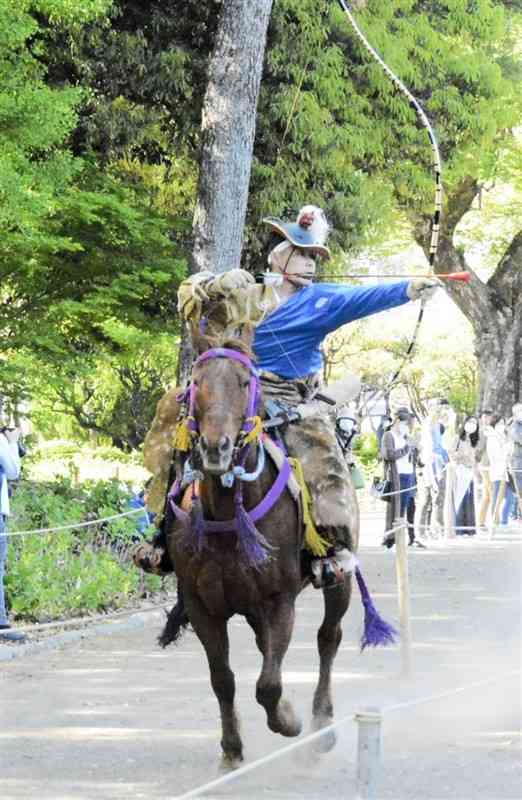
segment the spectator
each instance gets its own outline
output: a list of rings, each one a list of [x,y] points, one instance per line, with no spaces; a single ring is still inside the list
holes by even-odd
[[[22,641],[26,638],[24,633],[12,629],[8,620],[4,587],[5,566],[7,557],[7,544],[8,546],[6,520],[10,513],[9,493],[7,481],[18,479],[20,472],[20,459],[18,446],[19,430],[5,428],[0,434],[0,641]]]
[[[449,459],[448,453],[443,444],[442,438],[444,431],[444,427],[441,422],[441,416],[448,406],[447,401],[436,401],[430,405],[428,417],[422,422],[420,442],[420,460],[423,465],[424,496],[420,514],[420,528],[424,531],[430,528],[440,505],[439,498],[442,488],[445,492],[446,469]],[[443,524],[443,518],[440,522],[441,528]]]
[[[476,459],[476,450],[479,439],[479,424],[476,417],[470,416],[464,422],[459,434],[454,448],[451,453],[451,460],[454,467],[454,478],[450,486],[451,492],[450,499],[456,535],[474,535],[476,531],[476,523],[474,493],[477,464]]]
[[[522,511],[522,403],[517,403],[512,407],[513,418],[508,433],[508,438],[510,445],[509,470],[512,476],[514,486],[517,498],[518,514]]]
[[[413,466],[414,486],[418,487],[418,475],[420,440],[420,432],[415,430],[416,419],[413,413],[410,415],[409,426],[410,456]],[[406,513],[406,518],[408,523],[409,545],[424,549],[427,546],[421,542],[416,536],[415,529],[415,521],[417,508],[416,504],[417,488],[412,492],[407,502]]]
[[[390,549],[395,543],[395,533],[389,533],[394,526],[396,519],[405,517],[409,501],[415,493],[415,475],[409,438],[410,423],[412,416],[410,411],[405,408],[399,408],[393,418],[391,428],[383,433],[381,447],[381,453],[385,466],[385,473],[390,478],[395,494],[387,505],[385,528],[385,535],[382,544]],[[414,540],[410,533],[410,545]]]
[[[487,442],[493,412],[489,409],[485,409],[481,412],[480,421],[480,435],[476,453],[477,458],[478,472],[477,476],[482,489],[482,495],[478,518],[478,523],[479,527],[485,527],[490,509],[494,513],[494,505],[492,502],[492,479],[490,475],[490,467]]]
[[[490,419],[490,424],[487,434],[487,451],[489,462],[490,477],[492,485],[492,502],[493,522],[498,523],[500,517],[500,524],[504,526],[508,524],[510,517],[515,515],[516,498],[508,479],[508,444],[505,433],[505,420],[499,415],[493,414]],[[501,504],[503,509],[500,514]]]
[[[127,503],[128,509],[143,509],[143,513],[135,516],[135,525],[138,536],[132,538],[135,540],[141,539],[148,528],[152,525],[155,515],[147,510],[148,491],[147,493],[148,484],[142,489],[136,488]]]
[[[451,406],[448,400],[442,399],[439,402],[440,417],[440,453],[446,465],[449,463],[449,451],[454,445],[456,434],[456,412]],[[436,515],[437,523],[440,528],[447,528],[448,516],[448,508],[451,498],[447,497],[448,470],[444,469],[441,474],[439,481],[439,490],[436,499]]]

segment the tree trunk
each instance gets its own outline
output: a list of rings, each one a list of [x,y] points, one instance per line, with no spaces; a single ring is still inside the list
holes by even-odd
[[[522,230],[513,240],[488,284],[490,295],[489,311],[475,328],[475,349],[480,371],[480,402],[482,408],[489,408],[510,417],[513,404],[522,400]]]
[[[209,65],[209,79],[202,112],[202,147],[198,199],[194,217],[194,242],[192,271],[208,270],[219,274],[240,265],[243,231],[246,213],[256,119],[256,111],[272,0],[223,0],[214,48]]]
[[[455,228],[469,209],[478,190],[477,182],[466,177],[448,199],[446,213],[443,219],[436,271],[440,275],[458,271],[467,270],[471,272],[471,282],[467,284],[445,282],[445,289],[472,325],[475,337],[475,352],[479,367],[479,406],[509,416],[513,403],[522,401],[521,373],[522,341],[522,231],[515,236],[489,281],[485,283],[469,268],[463,254],[455,248],[453,241]],[[426,252],[428,238],[425,220],[419,220],[414,227],[416,239]]]

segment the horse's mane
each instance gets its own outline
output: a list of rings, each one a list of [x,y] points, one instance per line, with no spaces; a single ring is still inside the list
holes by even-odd
[[[204,334],[199,334],[194,342],[199,353],[212,348],[225,348],[235,350],[245,355],[253,361],[255,361],[255,356],[249,344],[243,339],[238,337],[222,336],[212,336]]]

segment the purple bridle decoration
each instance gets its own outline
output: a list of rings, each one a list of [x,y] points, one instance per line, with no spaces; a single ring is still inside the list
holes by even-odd
[[[230,348],[211,348],[197,358],[193,366],[195,367],[211,359],[218,358],[226,358],[234,360],[240,363],[249,370],[250,374],[249,396],[247,406],[242,432],[246,434],[252,430],[253,424],[248,418],[255,417],[260,400],[261,392],[259,378],[259,374],[249,357],[245,354]],[[195,419],[196,384],[192,380],[186,392],[181,397],[186,400],[188,397],[188,426],[191,431],[197,433],[198,431],[198,425]]]
[[[280,498],[286,487],[291,471],[290,465],[286,458],[276,480],[262,501],[250,512],[244,508],[241,481],[236,479],[234,498],[236,513],[234,519],[225,521],[204,520],[200,499],[193,493],[193,514],[186,513],[175,501],[182,487],[177,479],[169,493],[169,504],[175,516],[185,527],[191,538],[190,544],[200,551],[205,545],[207,534],[220,533],[237,533],[239,556],[248,566],[259,568],[267,561],[271,547],[255,526],[255,522],[263,517]],[[250,445],[242,443],[243,437],[250,433],[255,425],[254,417],[256,416],[261,396],[261,390],[258,372],[247,355],[229,348],[212,348],[202,354],[194,363],[194,367],[214,358],[227,358],[237,361],[249,370],[250,376],[248,402],[236,452],[241,466],[245,463]],[[188,427],[196,435],[199,431],[195,413],[196,394],[197,388],[195,382],[191,381],[190,385],[179,398],[180,402],[188,403]]]

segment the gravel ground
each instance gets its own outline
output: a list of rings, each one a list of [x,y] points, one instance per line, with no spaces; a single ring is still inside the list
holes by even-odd
[[[400,657],[397,647],[359,654],[357,645],[363,615],[357,598],[346,617],[345,636],[336,662],[334,682],[337,719],[348,718],[339,731],[337,747],[325,757],[316,754],[307,746],[235,781],[205,797],[278,800],[354,798],[356,729],[351,719],[355,710],[368,705],[387,706],[463,686],[464,692],[423,705],[385,713],[383,729],[383,766],[378,796],[382,800],[521,800],[522,778],[520,751],[521,675],[505,675],[521,668],[520,532],[490,541],[466,539],[410,552],[414,676],[407,681],[399,679]],[[154,644],[162,618],[157,612],[142,616],[143,626],[119,626],[22,658],[0,664],[0,796],[5,800],[37,797],[42,800],[114,800],[171,798],[218,776],[219,732],[217,706],[209,686],[206,662],[195,635],[187,634],[179,646],[162,651]],[[290,743],[267,730],[263,711],[256,705],[253,691],[261,663],[250,630],[240,618],[231,622],[232,664],[236,674],[247,762],[258,758]],[[317,666],[315,636],[321,613],[321,595],[309,589],[299,599],[295,636],[285,663],[285,689],[304,718],[306,733]],[[378,547],[381,524],[374,521],[363,525],[362,569],[384,617],[397,619],[393,554]],[[490,679],[498,679],[486,686],[472,685]]]

